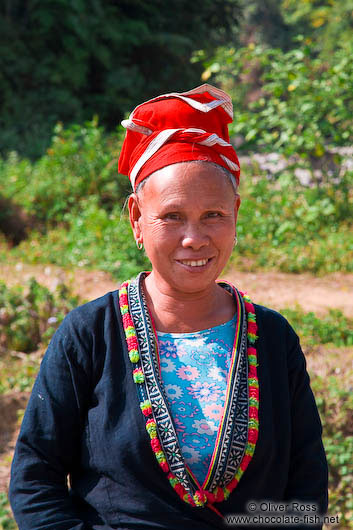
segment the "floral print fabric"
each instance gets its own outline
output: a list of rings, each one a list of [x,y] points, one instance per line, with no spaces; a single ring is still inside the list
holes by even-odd
[[[236,322],[235,318],[221,325],[194,333],[167,333],[157,332],[159,351],[161,375],[184,459],[189,468],[202,486],[208,471],[216,441],[219,424],[223,413],[227,383],[227,376],[231,359],[235,333]]]

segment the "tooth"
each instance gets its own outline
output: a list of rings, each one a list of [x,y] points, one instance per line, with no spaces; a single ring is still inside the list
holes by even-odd
[[[180,260],[181,262],[182,263],[188,266],[194,266],[192,267],[199,266],[203,266],[207,264],[208,260],[209,259],[205,259],[201,260]]]

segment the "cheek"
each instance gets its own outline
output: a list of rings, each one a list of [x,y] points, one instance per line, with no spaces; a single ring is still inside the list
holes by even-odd
[[[173,246],[175,242],[179,237],[178,231],[176,227],[167,226],[166,224],[158,220],[146,219],[142,225],[143,237],[146,249],[154,252],[158,252],[158,248],[161,247]]]
[[[227,245],[228,242],[232,246],[235,235],[235,231],[236,227],[235,222],[231,220],[228,221],[230,222],[215,224],[212,228],[212,237],[214,241]]]

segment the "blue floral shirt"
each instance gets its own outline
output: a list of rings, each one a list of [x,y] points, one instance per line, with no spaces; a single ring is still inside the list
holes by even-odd
[[[157,332],[161,373],[183,456],[189,468],[201,485],[204,483],[210,464],[224,407],[227,384],[227,376],[231,358],[235,333],[236,317],[223,324],[208,329],[193,333],[167,333]]]

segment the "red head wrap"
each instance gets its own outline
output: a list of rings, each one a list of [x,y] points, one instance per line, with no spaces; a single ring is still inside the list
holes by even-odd
[[[239,163],[235,150],[229,142],[228,125],[232,121],[233,111],[231,99],[225,92],[210,85],[205,84],[188,92],[167,94],[159,96],[144,103],[135,108],[128,120],[124,120],[122,124],[127,130],[119,160],[119,172],[129,176],[133,189],[144,179],[152,173],[168,165],[180,162],[199,160],[214,162],[230,171],[235,177],[238,183],[240,172]]]

